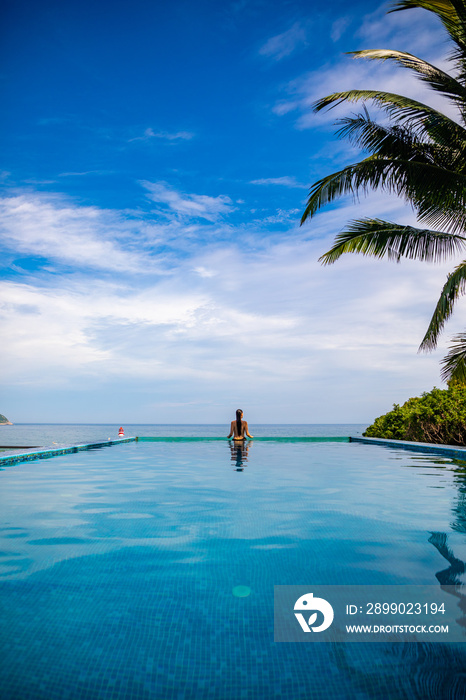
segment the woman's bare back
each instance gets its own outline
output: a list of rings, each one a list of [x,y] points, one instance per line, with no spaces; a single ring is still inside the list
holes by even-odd
[[[249,434],[248,425],[247,421],[241,421],[241,434],[238,433],[238,427],[235,420],[231,422],[229,438],[233,437],[234,440],[243,440],[247,437],[252,438],[253,436]]]

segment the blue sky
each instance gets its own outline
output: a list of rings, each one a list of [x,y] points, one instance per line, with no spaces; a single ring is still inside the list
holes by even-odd
[[[416,355],[450,262],[444,267],[411,262],[398,265],[349,256],[331,268],[322,268],[316,261],[349,219],[365,214],[415,224],[412,212],[401,201],[378,192],[356,203],[346,199],[322,212],[311,224],[298,227],[310,183],[357,158],[358,153],[334,136],[336,113],[313,115],[310,104],[332,90],[375,86],[432,101],[433,97],[404,71],[349,58],[343,52],[360,48],[399,48],[444,65],[447,48],[441,28],[429,14],[417,11],[385,15],[386,6],[365,2],[264,2],[260,0],[213,2],[122,0],[118,2],[38,2],[16,0],[4,3],[1,44],[2,142],[0,221],[2,264],[0,308],[3,341],[0,349],[3,383],[0,411],[16,422],[226,422],[240,405],[251,422],[369,422],[392,405],[440,384],[438,366],[448,335],[434,355]],[[448,328],[449,335],[459,329],[460,311]]]

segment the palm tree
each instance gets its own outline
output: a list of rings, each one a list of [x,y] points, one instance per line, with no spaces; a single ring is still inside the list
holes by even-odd
[[[324,264],[334,263],[342,254],[351,252],[399,261],[402,257],[427,261],[440,261],[466,249],[466,0],[402,0],[394,5],[390,12],[415,8],[424,8],[439,17],[453,43],[452,59],[454,76],[411,54],[393,50],[368,50],[351,52],[355,58],[392,62],[406,68],[456,107],[458,119],[452,119],[441,112],[406,96],[374,90],[356,90],[334,93],[317,101],[314,106],[315,112],[344,103],[364,102],[362,113],[339,120],[339,137],[345,137],[369,154],[366,158],[318,181],[312,186],[301,223],[312,217],[324,205],[345,194],[355,194],[377,188],[396,194],[411,204],[422,228],[402,225],[379,219],[366,218],[354,220],[337,236],[331,249],[319,259]],[[445,324],[451,315],[456,301],[466,290],[466,259],[448,277],[419,350],[428,351],[434,349]],[[466,332],[455,337],[449,352],[442,362],[441,376],[443,380],[466,382]],[[388,126],[372,120],[365,105],[369,101],[388,115]]]

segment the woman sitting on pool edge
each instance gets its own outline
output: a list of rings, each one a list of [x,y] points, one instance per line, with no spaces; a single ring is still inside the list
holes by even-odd
[[[230,438],[233,436],[234,441],[238,441],[243,440],[247,437],[251,439],[254,437],[249,434],[247,422],[242,420],[243,412],[240,408],[236,412],[236,420],[231,422],[230,432],[227,437]]]

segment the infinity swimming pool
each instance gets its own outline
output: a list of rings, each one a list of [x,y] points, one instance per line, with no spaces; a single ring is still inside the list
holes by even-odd
[[[448,569],[450,580],[462,584],[466,554],[466,464],[444,457],[355,443],[253,442],[247,451],[236,450],[228,442],[134,443],[9,466],[0,472],[1,697],[17,700],[63,698],[232,698],[464,698],[465,687],[466,645],[415,644],[278,644],[273,641],[273,585],[318,584],[438,584],[437,574]],[[456,567],[444,558],[447,549],[459,563]]]

